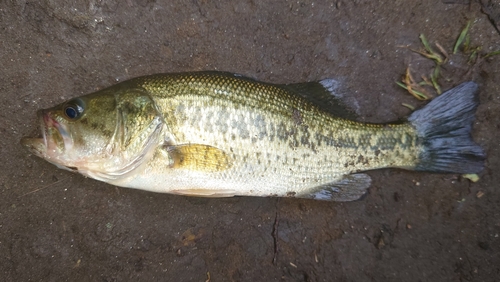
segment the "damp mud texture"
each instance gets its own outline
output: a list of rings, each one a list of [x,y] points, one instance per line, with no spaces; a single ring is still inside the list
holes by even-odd
[[[494,281],[500,277],[500,54],[468,64],[468,55],[451,54],[458,35],[471,19],[470,41],[483,55],[500,49],[499,1],[416,1],[412,0],[370,1],[246,1],[167,1],[143,0],[77,1],[47,0],[43,1],[1,1],[0,6],[0,154],[0,275],[2,281]],[[480,86],[480,101],[473,133],[475,139],[487,152],[487,160],[476,184],[458,175],[422,173],[393,169],[368,172],[373,181],[368,194],[359,201],[344,203],[296,199],[238,197],[217,199],[196,198],[154,193],[111,186],[58,168],[28,153],[19,143],[21,137],[39,135],[36,111],[134,77],[156,73],[207,70],[224,70],[275,83],[295,83],[332,77],[341,82],[342,92],[353,104],[363,121],[379,122],[395,121],[411,113],[402,103],[418,107],[424,105],[395,84],[410,64],[415,79],[431,74],[434,63],[409,49],[422,49],[419,34],[425,34],[432,46],[437,42],[449,52],[450,59],[442,68],[440,83],[444,90],[467,80],[475,80]]]

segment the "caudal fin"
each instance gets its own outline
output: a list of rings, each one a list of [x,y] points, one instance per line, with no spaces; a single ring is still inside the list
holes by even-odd
[[[442,94],[433,100],[423,108],[414,112],[408,119],[417,128],[417,133],[422,140],[424,149],[420,156],[420,161],[415,169],[422,171],[447,172],[450,173],[476,173],[482,170],[484,166],[485,154],[481,147],[472,140],[471,131],[475,112],[478,105],[478,87],[476,83],[472,82],[465,82]]]

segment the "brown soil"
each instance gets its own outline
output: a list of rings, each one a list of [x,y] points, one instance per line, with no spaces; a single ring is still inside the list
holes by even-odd
[[[479,182],[473,183],[458,176],[391,170],[369,172],[374,180],[368,195],[359,201],[348,203],[323,202],[310,200],[242,197],[219,199],[190,198],[114,187],[64,171],[27,153],[19,143],[20,137],[39,134],[35,112],[70,98],[91,92],[135,76],[164,72],[203,70],[222,70],[236,72],[268,82],[291,83],[334,77],[341,80],[347,92],[357,100],[364,120],[375,122],[394,121],[411,113],[401,103],[423,105],[394,83],[411,63],[416,78],[431,71],[433,63],[403,46],[420,49],[419,33],[424,33],[431,43],[438,42],[449,51],[468,19],[473,20],[471,43],[482,47],[483,54],[500,49],[500,35],[494,25],[499,17],[499,1],[494,1],[482,14],[480,2],[427,0],[347,1],[246,1],[162,1],[148,0],[72,1],[55,0],[51,1],[0,1],[0,133],[0,266],[2,281],[496,281],[500,276],[500,56],[488,58],[472,66],[467,64],[466,55],[455,54],[444,67],[441,82],[445,89],[471,78],[480,84],[481,94],[474,136],[487,152],[486,167]]]

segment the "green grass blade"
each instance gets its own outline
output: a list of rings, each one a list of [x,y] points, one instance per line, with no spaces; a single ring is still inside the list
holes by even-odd
[[[402,105],[408,108],[413,111],[415,110],[415,107],[411,105],[406,103],[402,103]]]
[[[457,53],[459,48],[466,38],[468,32],[471,24],[471,21],[468,21],[466,27],[463,29],[458,38],[453,49],[453,54],[455,54]]]
[[[432,53],[430,54],[434,53],[424,34],[420,34],[420,36],[419,37],[427,52]]]
[[[428,100],[429,98],[428,96],[421,92],[413,89],[409,89],[406,85],[398,81],[396,81],[396,84],[401,87],[408,91],[409,93],[419,100]]]
[[[491,52],[485,55],[484,58],[487,58],[493,56],[498,55],[500,54],[500,50],[496,50],[498,51]]]
[[[436,91],[438,95],[442,93],[441,89],[437,80],[439,76],[440,70],[439,66],[436,66],[436,67],[433,72],[431,76],[431,80],[432,84]]]

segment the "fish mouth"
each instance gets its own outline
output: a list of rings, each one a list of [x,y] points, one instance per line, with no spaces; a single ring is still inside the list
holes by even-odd
[[[40,123],[41,137],[34,138],[26,137],[21,139],[21,144],[26,147],[29,151],[38,156],[44,158],[50,158],[62,153],[72,147],[73,143],[64,125],[55,120],[46,110],[41,110],[37,112],[38,119]]]

